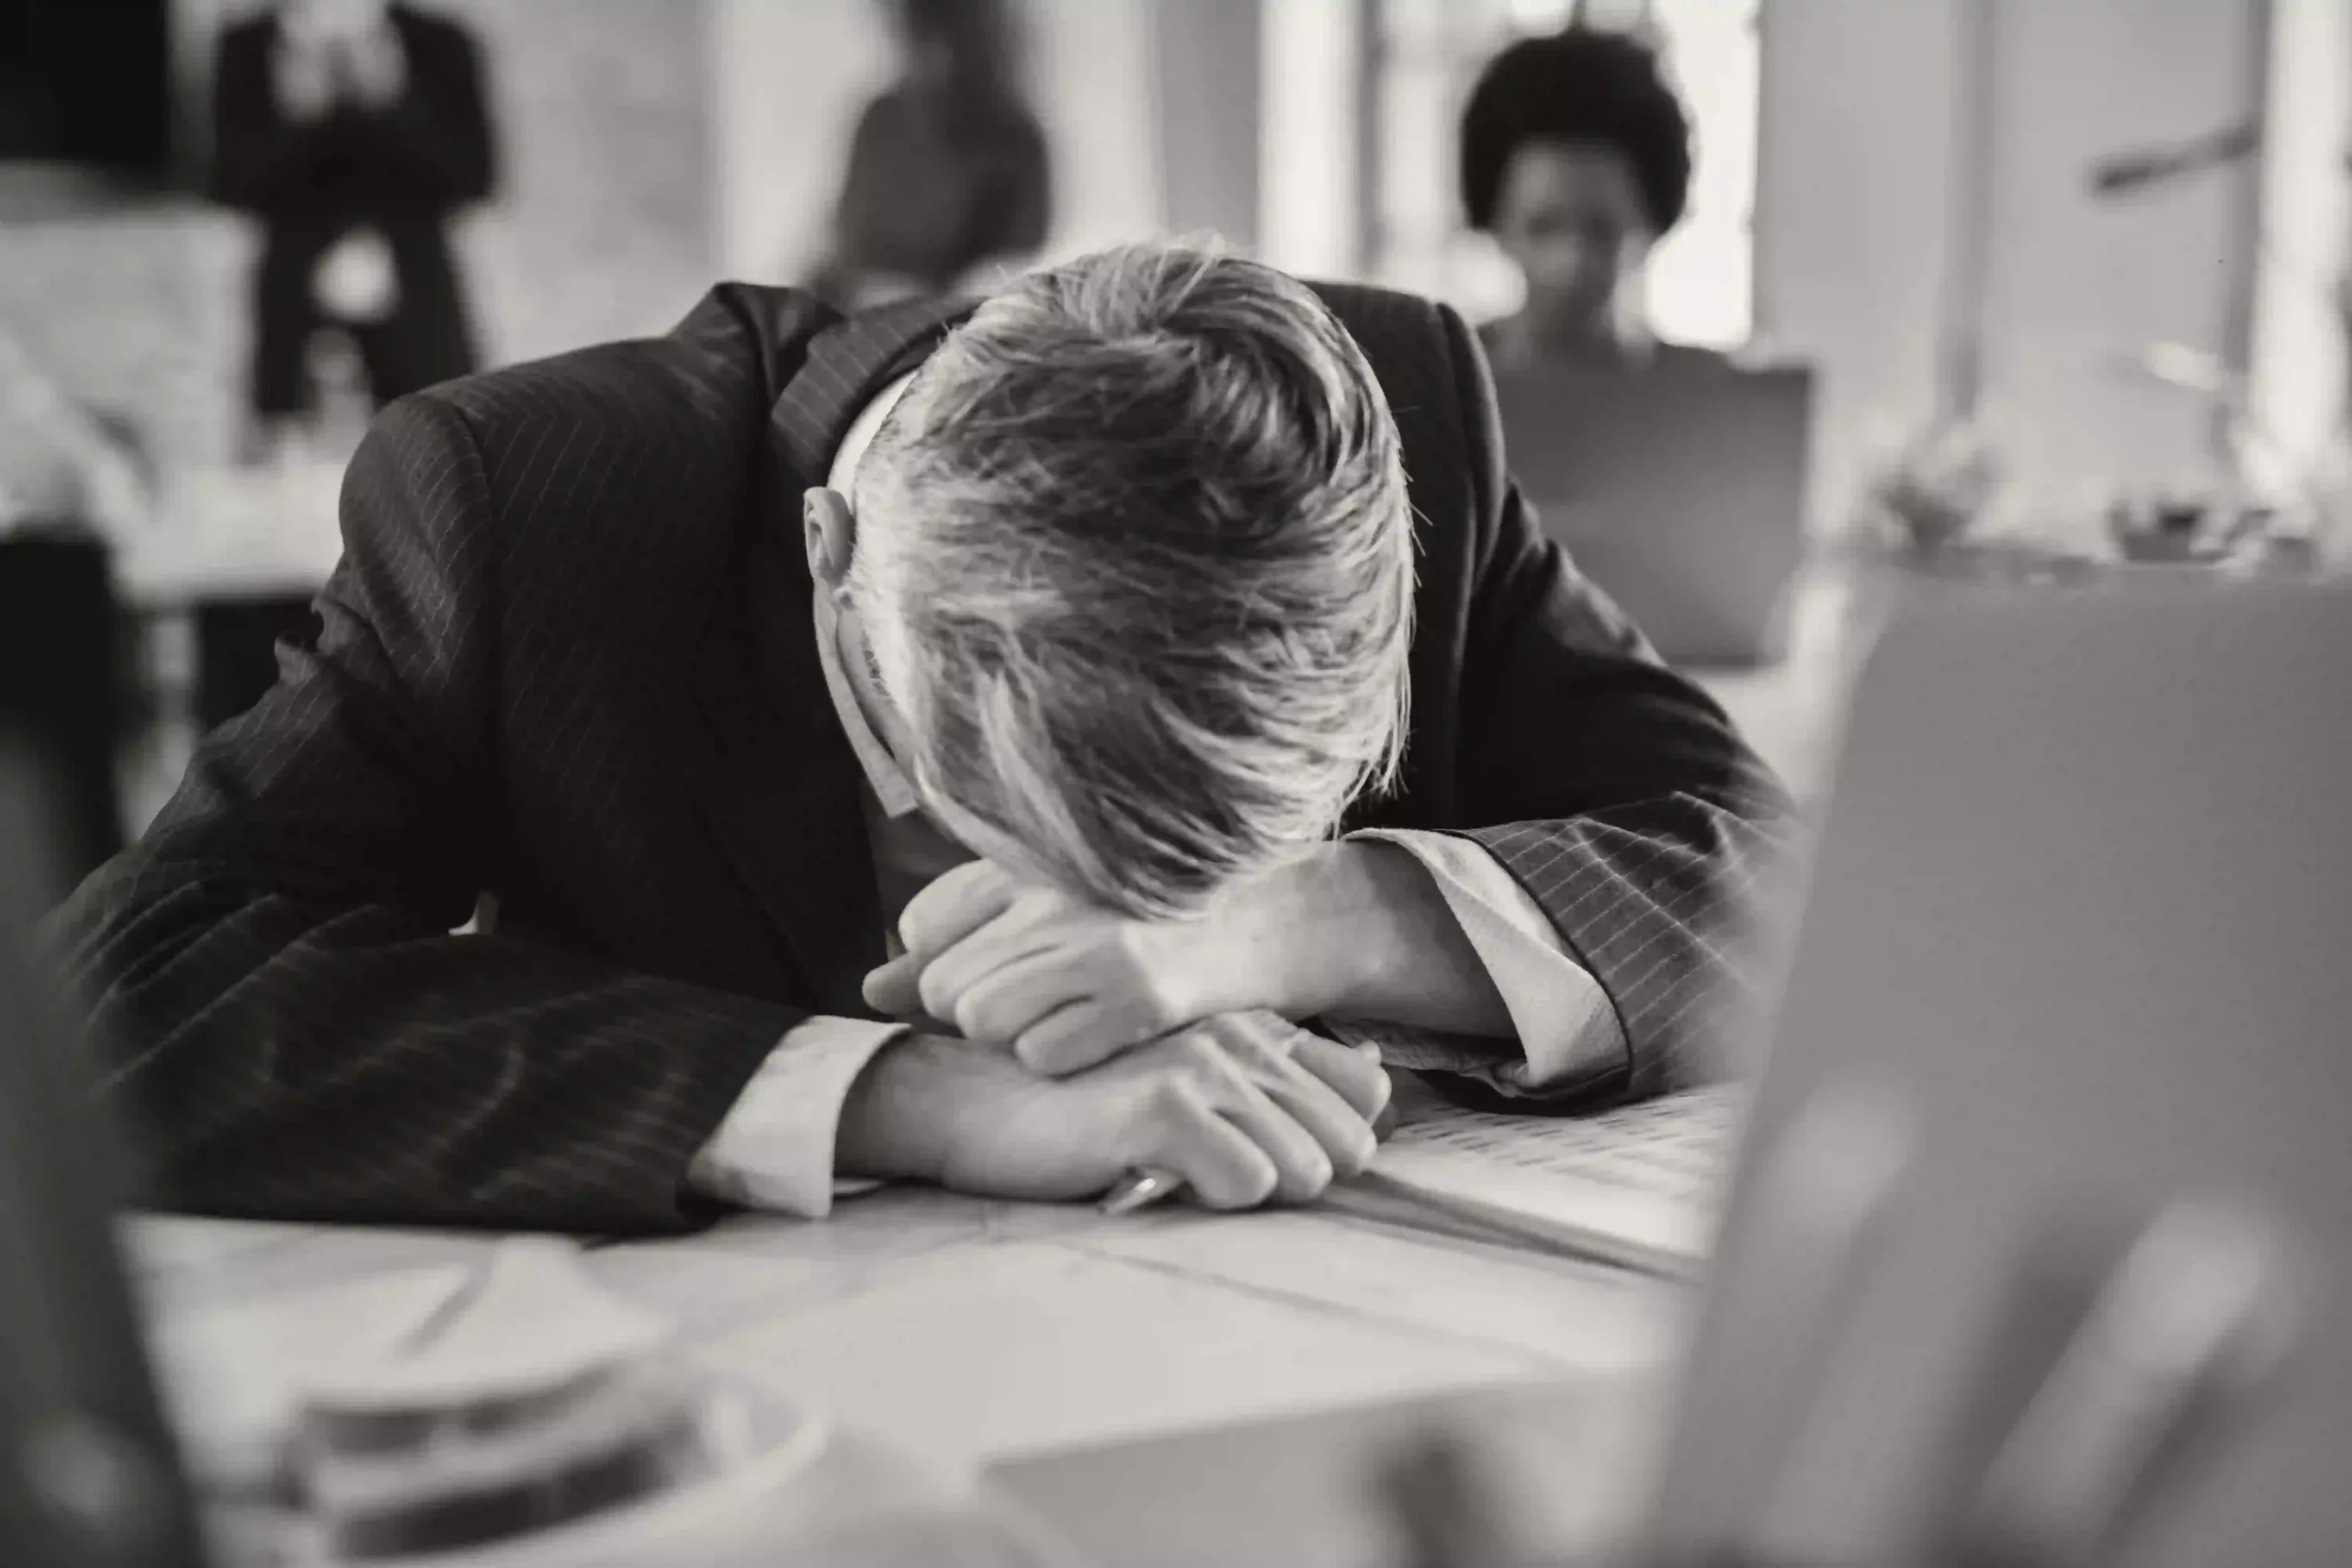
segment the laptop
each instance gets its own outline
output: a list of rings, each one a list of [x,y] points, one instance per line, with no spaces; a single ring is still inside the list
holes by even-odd
[[[94,1105],[74,1082],[72,1032],[33,946],[33,923],[64,891],[59,851],[66,831],[51,779],[24,750],[0,737],[0,1559],[14,1568],[198,1568],[203,1561],[194,1514],[153,1380],[112,1228],[123,1174]]]
[[[1666,353],[1640,370],[1601,366],[1497,371],[1496,385],[1509,465],[1546,534],[1566,549],[1576,567],[1614,598],[1666,660],[1680,666],[1742,666],[1774,660],[1786,649],[1782,601],[1804,555],[1814,376],[1804,367],[1743,368],[1707,355]]]
[[[1692,1554],[1747,1530],[1817,1561],[1900,1560],[1917,1529],[1952,1529],[1955,1476],[1984,1472],[2001,1444],[2031,1437],[2024,1411],[2089,1309],[2163,1245],[2190,1256],[2158,1310],[2188,1314],[2239,1290],[2246,1334],[2288,1339],[2270,1382],[2183,1430],[2195,1461],[2166,1474],[2167,1452],[2143,1453],[2145,1517],[2130,1561],[2154,1567],[2342,1562],[2352,1548],[2352,596],[2342,590],[2199,583],[1958,592],[1932,598],[1890,628],[1863,672],[1775,1035],[1738,1160],[1656,1512],[1671,1555]],[[1839,1141],[1853,1266],[1836,1287],[1806,1280],[1770,1195],[1809,1139]],[[1860,1228],[1860,1187],[1890,1171],[1872,1229]]]
[[[1379,1472],[1414,1430],[1504,1431],[1510,1455],[1577,1500],[1569,1525],[1644,1529],[1657,1561],[1714,1561],[1739,1546],[1778,1562],[1912,1561],[1923,1537],[1984,1543],[2024,1519],[2080,1555],[1984,1550],[1972,1562],[2109,1561],[2119,1541],[2160,1568],[2343,1561],[2352,1538],[2352,592],[2251,585],[2187,589],[1953,590],[1896,615],[1862,675],[1770,1055],[1742,1129],[1690,1351],[1668,1390],[1590,1385],[1321,1415],[1008,1463],[996,1480],[1107,1565],[1212,1561],[1337,1568],[1396,1561],[1403,1532],[1380,1502]]]

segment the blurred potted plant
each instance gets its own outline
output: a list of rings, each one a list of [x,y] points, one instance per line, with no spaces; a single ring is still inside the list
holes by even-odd
[[[1908,439],[1870,474],[1863,489],[1865,519],[1897,555],[1918,560],[1945,556],[1980,524],[2001,489],[2005,474],[1996,451],[1978,424],[1965,420],[1939,420]]]

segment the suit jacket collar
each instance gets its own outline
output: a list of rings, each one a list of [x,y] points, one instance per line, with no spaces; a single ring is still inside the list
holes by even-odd
[[[865,1016],[858,982],[884,955],[878,901],[858,792],[862,774],[826,687],[815,644],[811,583],[802,549],[798,501],[800,490],[824,481],[834,451],[865,403],[891,379],[922,363],[970,303],[925,301],[833,320],[803,340],[799,355],[786,337],[756,333],[763,385],[781,386],[770,412],[770,470],[749,489],[740,589],[715,616],[697,679],[708,752],[697,773],[700,805],[734,869],[787,942],[805,976],[807,999],[827,1013]]]
[[[822,483],[834,453],[861,409],[894,378],[918,367],[953,328],[973,310],[973,300],[916,300],[836,320],[808,341],[804,363],[784,383],[773,409],[771,431],[781,464],[803,486]]]

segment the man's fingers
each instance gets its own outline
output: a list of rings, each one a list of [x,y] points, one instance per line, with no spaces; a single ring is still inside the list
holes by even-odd
[[[919,987],[923,962],[910,952],[890,960],[867,974],[861,989],[866,1004],[888,1018],[908,1018],[920,1014],[922,1007]]]
[[[1337,1176],[1354,1176],[1368,1167],[1377,1148],[1370,1118],[1319,1077],[1291,1060],[1276,1060],[1253,1067],[1253,1077],[1260,1090],[1319,1145]]]
[[[1014,1042],[1017,1057],[1031,1070],[1046,1077],[1064,1077],[1101,1065],[1126,1050],[1148,1043],[1157,1033],[1150,1028],[1089,998],[1041,1017],[1022,1032]]]
[[[1300,1038],[1292,1044],[1290,1059],[1335,1092],[1367,1123],[1374,1122],[1387,1104],[1392,1091],[1392,1083],[1374,1052],[1347,1046],[1302,1030]]]
[[[1337,1163],[1311,1121],[1335,1130],[1338,1124],[1330,1116],[1293,1109],[1293,1101],[1305,1101],[1306,1095],[1286,1093],[1282,1103],[1255,1084],[1237,1084],[1223,1109],[1224,1117],[1248,1135],[1274,1166],[1278,1178],[1273,1197],[1285,1203],[1304,1203],[1320,1196],[1334,1178]],[[1325,1091],[1332,1111],[1345,1116],[1345,1108]],[[1345,1136],[1332,1132],[1345,1145]]]
[[[957,998],[956,1021],[968,1038],[1017,1044],[1025,1031],[1067,1010],[1085,999],[1085,987],[1062,953],[1047,950],[1008,961],[974,979]],[[1034,1071],[1046,1071],[1023,1051],[1018,1053],[1024,1065]]]
[[[1172,1169],[1183,1178],[1193,1200],[1208,1208],[1224,1210],[1245,1209],[1262,1203],[1278,1190],[1282,1177],[1275,1164],[1252,1137],[1216,1111],[1205,1094],[1182,1078],[1169,1077],[1157,1084],[1149,1111],[1154,1122],[1147,1159]]]
[[[1246,1068],[1253,1084],[1319,1145],[1338,1175],[1353,1176],[1368,1167],[1377,1148],[1371,1122],[1385,1098],[1385,1080],[1375,1066],[1353,1060],[1353,1054],[1273,1014],[1251,1012],[1218,1020],[1216,1034]]]
[[[899,919],[899,937],[909,954],[922,964],[951,947],[1011,907],[1017,887],[1011,877],[989,861],[977,860],[956,867],[930,883],[909,902]]]
[[[917,981],[917,989],[924,1008],[931,1017],[950,1021],[964,1030],[960,1006],[965,997],[989,976],[1031,955],[1042,944],[1032,933],[998,924],[982,928],[926,963]]]

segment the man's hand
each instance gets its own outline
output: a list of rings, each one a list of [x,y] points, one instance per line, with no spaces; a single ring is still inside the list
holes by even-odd
[[[1296,1020],[1331,1013],[1408,1026],[1509,1039],[1514,1023],[1498,988],[1432,876],[1406,849],[1373,840],[1327,844],[1228,892],[1202,918],[1178,921],[1137,920],[1013,876],[984,860],[956,868],[919,893],[899,919],[906,953],[866,976],[865,999],[887,1015],[949,1023],[969,1039],[1010,1044],[1023,1066],[1050,1076],[1081,1070],[1204,1018],[1259,1009]]]
[[[835,1168],[844,1176],[921,1177],[961,1191],[1011,1199],[1064,1201],[1096,1196],[1136,1166],[1163,1167],[1183,1177],[1195,1201],[1217,1210],[1312,1200],[1336,1177],[1360,1173],[1374,1153],[1372,1122],[1386,1102],[1389,1084],[1375,1057],[1312,1035],[1268,1014],[1223,1017],[1159,1040],[1089,1071],[1063,1079],[1040,1078],[997,1047],[922,1034],[885,1049],[854,1087],[841,1119]]]
[[[900,917],[899,932],[907,953],[868,976],[864,990],[870,1005],[893,1017],[925,1017],[952,1025],[968,1040],[1005,1043],[1033,1071],[1056,1076],[1091,1066],[1114,1054],[1216,1014],[1274,1004],[1243,954],[1223,950],[1207,922],[1149,923],[1080,901],[1054,888],[1017,879],[988,861],[975,861],[945,874],[917,895]]]
[[[899,919],[905,954],[868,975],[864,992],[869,1004],[893,1017],[925,1017],[952,1025],[968,1039],[1009,1044],[1029,1069],[1052,1076],[1079,1071],[1202,1020],[1251,1009],[1307,1017],[1344,988],[1310,920],[1286,885],[1245,890],[1214,913],[1192,920],[1148,922],[1083,902],[1051,887],[1019,880],[987,861],[977,861],[950,871],[916,896]]]

